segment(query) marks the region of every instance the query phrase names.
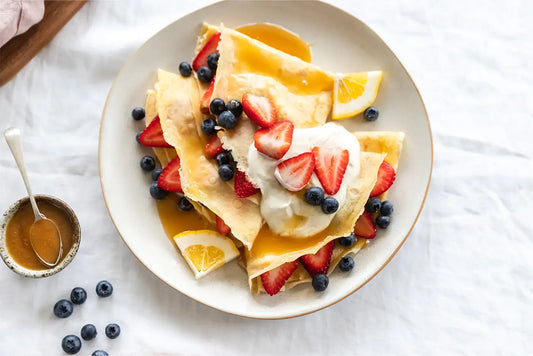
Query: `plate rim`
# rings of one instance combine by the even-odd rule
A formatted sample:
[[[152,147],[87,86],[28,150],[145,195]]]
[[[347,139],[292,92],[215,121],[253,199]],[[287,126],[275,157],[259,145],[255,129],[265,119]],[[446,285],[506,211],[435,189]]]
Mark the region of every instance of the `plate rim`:
[[[279,320],[295,318],[314,313],[327,308],[342,301],[352,295],[368,283],[386,267],[404,244],[414,228],[421,214],[426,202],[432,178],[434,161],[434,147],[432,131],[428,113],[423,99],[421,93],[408,70],[380,35],[376,32],[365,22],[351,13],[339,7],[321,0],[306,0],[306,2],[315,2],[332,7],[346,14],[359,22],[382,42],[392,55],[404,71],[415,90],[421,102],[428,128],[430,143],[430,160],[429,175],[422,202],[415,218],[409,230],[395,249],[385,262],[372,274],[368,277],[362,283],[342,297],[334,300],[326,305],[307,311],[289,315],[281,316],[267,316],[247,315],[243,313],[231,312],[199,300],[192,296],[178,289],[149,268],[137,255],[132,249],[120,231],[111,212],[106,196],[102,177],[101,148],[102,129],[104,125],[105,114],[110,97],[119,76],[125,68],[136,55],[147,43],[176,22],[187,16],[192,15],[214,5],[225,2],[224,0],[219,0],[191,12],[189,12],[167,24],[156,32],[146,40],[132,53],[128,57],[115,76],[108,91],[101,115],[98,139],[98,161],[99,179],[102,192],[102,196],[109,216],[118,234],[128,249],[142,265],[161,281],[174,290],[191,299],[203,305],[218,311],[232,315],[251,319],[262,320]]]

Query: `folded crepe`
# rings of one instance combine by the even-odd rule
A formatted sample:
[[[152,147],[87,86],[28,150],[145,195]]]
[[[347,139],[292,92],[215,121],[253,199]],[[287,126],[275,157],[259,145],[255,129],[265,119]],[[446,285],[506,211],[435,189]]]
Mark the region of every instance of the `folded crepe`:
[[[385,156],[385,160],[397,171],[399,159],[403,145],[404,136],[403,132],[360,132],[353,133],[358,139],[363,156],[365,153]],[[365,247],[368,240],[360,237],[352,247],[346,247],[336,244],[332,253],[328,274],[333,273],[341,258],[349,254],[355,254]],[[284,291],[303,283],[311,282],[312,278],[300,263],[297,269],[286,282],[281,290]],[[278,254],[263,258],[263,260],[270,260],[270,264],[277,267],[283,263],[295,260],[297,258],[286,258]],[[249,274],[251,290],[254,293],[258,293],[265,292],[258,274],[254,277]],[[357,203],[356,205],[359,210],[357,217],[363,213],[364,209],[364,205],[375,183],[375,178],[372,184],[365,187],[371,186],[367,190],[366,197]],[[371,174],[368,170],[368,165],[361,163],[361,176]],[[316,252],[320,248],[333,239],[327,238],[325,243],[316,245],[312,250]],[[383,200],[386,198],[386,192],[379,197]],[[377,174],[377,170],[373,174]]]
[[[146,126],[148,126],[157,115],[157,96],[155,90],[148,90],[147,95],[145,109],[145,116]],[[173,159],[177,156],[176,148],[171,148],[153,147],[153,150],[158,160],[163,168]],[[214,224],[216,217],[211,211],[201,204],[195,201],[190,200],[190,202],[198,213],[202,216],[209,222]]]
[[[273,269],[284,263],[293,261],[306,254],[315,254],[318,250],[331,241],[338,238],[352,233],[357,219],[364,210],[364,206],[377,179],[377,173],[385,155],[376,153],[361,152],[361,165],[359,177],[350,182],[347,191],[345,203],[337,212],[331,223],[326,229],[315,235],[307,238],[292,238],[276,236],[271,232],[261,233],[246,256],[248,276],[252,287],[252,280],[265,272]]]
[[[227,225],[231,227],[233,235],[247,247],[251,248],[253,242],[262,225],[262,220],[258,205],[247,199],[240,199],[235,195],[232,185],[222,181],[218,175],[218,167],[216,161],[207,159],[203,152],[207,139],[200,129],[203,116],[200,111],[200,88],[197,79],[193,76],[187,78],[159,69],[156,87],[156,104],[164,135],[166,141],[175,147],[181,162],[180,170],[182,187],[186,196],[191,200],[200,203],[212,212],[223,219]]]
[[[221,32],[221,37],[218,48],[220,56],[216,73],[212,98],[221,98],[226,101],[234,98],[240,100],[245,93],[268,97],[274,105],[277,113],[278,120],[291,120],[296,128],[302,128],[319,126],[325,123],[332,106],[333,75],[326,71],[314,65],[269,46],[232,29],[205,24],[197,45],[197,52],[201,49],[207,40],[216,32]],[[236,129],[229,131],[219,131],[218,135],[223,143],[224,147],[231,150],[240,170],[246,172],[248,167],[247,162],[248,147],[253,141],[253,135],[258,127],[243,114]]]

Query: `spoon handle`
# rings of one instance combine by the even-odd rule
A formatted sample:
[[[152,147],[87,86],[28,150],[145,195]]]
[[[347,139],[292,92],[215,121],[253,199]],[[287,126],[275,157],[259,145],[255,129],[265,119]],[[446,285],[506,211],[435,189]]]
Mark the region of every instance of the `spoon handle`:
[[[27,192],[29,196],[32,208],[35,216],[35,220],[39,220],[42,217],[37,206],[35,199],[32,192],[27,173],[24,160],[21,141],[21,136],[19,128],[10,127],[4,131],[4,136],[7,143],[10,149],[18,167],[20,173],[23,179]]]

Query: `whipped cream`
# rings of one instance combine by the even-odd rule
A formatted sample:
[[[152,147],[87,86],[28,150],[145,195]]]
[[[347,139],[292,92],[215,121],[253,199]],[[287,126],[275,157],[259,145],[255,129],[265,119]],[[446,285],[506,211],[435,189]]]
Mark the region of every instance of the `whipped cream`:
[[[304,238],[318,233],[327,227],[336,214],[324,214],[319,206],[313,206],[307,203],[303,195],[305,188],[300,192],[290,192],[279,183],[275,175],[276,166],[281,162],[305,152],[311,152],[312,148],[316,146],[327,149],[341,148],[349,150],[349,162],[339,191],[334,196],[339,203],[339,211],[345,203],[347,187],[360,175],[360,148],[357,138],[340,125],[333,123],[328,123],[322,126],[302,129],[294,129],[292,145],[284,157],[280,160],[273,159],[257,151],[253,143],[249,147],[248,154],[249,176],[261,190],[262,195],[261,204],[261,213],[271,230],[279,235]],[[314,171],[310,181],[311,186],[322,186]]]

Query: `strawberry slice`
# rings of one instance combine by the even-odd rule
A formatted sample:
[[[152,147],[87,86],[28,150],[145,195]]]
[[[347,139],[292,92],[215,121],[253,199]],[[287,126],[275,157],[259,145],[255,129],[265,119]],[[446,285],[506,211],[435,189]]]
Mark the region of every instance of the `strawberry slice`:
[[[255,132],[254,137],[254,145],[258,151],[274,159],[280,159],[284,156],[291,146],[294,127],[293,123],[289,121],[278,121],[270,127],[261,129]]]
[[[280,184],[288,190],[291,191],[298,191],[305,187],[311,178],[315,166],[313,153],[309,152],[305,152],[297,156],[288,159],[278,164],[275,171],[275,175]]]
[[[330,195],[336,194],[340,188],[349,160],[349,152],[345,149],[327,149],[318,147],[314,147],[312,151],[314,155],[315,163],[315,171],[318,178],[326,193]]]
[[[181,182],[180,174],[179,170],[181,166],[179,157],[173,158],[162,171],[158,179],[157,184],[162,189],[172,192],[176,192],[183,193]]]
[[[272,270],[266,272],[261,275],[261,280],[264,288],[267,293],[272,296],[278,293],[289,278],[293,274],[297,267],[297,261],[294,261],[285,263],[278,267]]]
[[[215,78],[213,78],[210,83],[207,89],[204,93],[201,99],[201,104],[200,109],[203,114],[208,115],[210,114],[209,104],[210,106],[210,104],[213,91],[214,90]]]
[[[220,39],[222,33],[218,32],[213,34],[196,56],[193,61],[192,66],[195,71],[198,71],[199,68],[203,66],[207,66],[207,59],[210,54],[214,53],[218,53],[218,46]]]
[[[234,180],[234,190],[238,198],[246,198],[255,194],[261,190],[255,187],[254,187],[252,183],[248,181],[245,173],[237,169]]]
[[[209,139],[205,147],[205,152],[207,157],[211,159],[215,158],[218,154],[224,151],[224,149],[222,145],[222,143],[217,135],[212,135]]]
[[[156,116],[150,123],[142,132],[139,137],[139,142],[143,145],[149,147],[165,147],[170,148],[174,147],[167,143],[164,138],[159,116]]]
[[[330,242],[318,250],[316,254],[312,254],[304,255],[300,257],[300,261],[311,276],[312,277],[320,273],[327,274],[331,259],[334,247],[334,241],[330,241]]]
[[[365,212],[357,219],[354,229],[354,235],[361,237],[368,239],[373,239],[376,235],[376,227],[372,218],[371,213]]]
[[[374,197],[379,195],[383,193],[389,189],[395,181],[396,175],[394,168],[389,164],[385,161],[383,161],[379,169],[377,177],[377,181],[373,189],[370,194],[370,197]]]
[[[264,128],[272,126],[276,120],[276,111],[274,106],[272,102],[268,98],[254,95],[247,93],[242,96],[242,103],[243,109],[245,113],[251,121]]]
[[[225,223],[223,219],[218,216],[216,218],[216,225],[217,229],[220,234],[225,235],[229,234],[231,232],[231,228],[227,225]]]

